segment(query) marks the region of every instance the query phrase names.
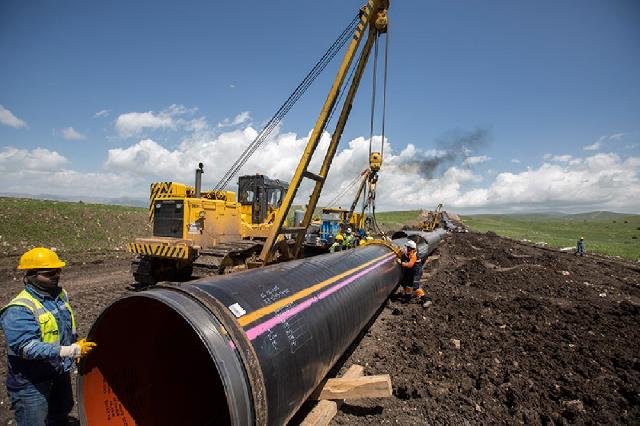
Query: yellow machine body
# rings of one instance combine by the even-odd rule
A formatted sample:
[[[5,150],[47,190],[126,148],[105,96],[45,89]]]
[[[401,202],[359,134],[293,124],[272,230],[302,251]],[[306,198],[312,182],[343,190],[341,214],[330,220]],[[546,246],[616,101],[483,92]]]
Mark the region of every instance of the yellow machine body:
[[[443,204],[439,203],[433,213],[431,213],[430,217],[425,220],[419,225],[419,229],[425,232],[429,232],[434,230],[440,226]]]
[[[355,230],[358,229],[364,229],[365,227],[366,214],[355,212],[353,212],[347,224],[350,227]],[[349,214],[349,210],[344,209],[340,208],[323,208],[322,211],[323,214],[329,214],[336,213],[340,215],[341,224],[345,222]]]
[[[262,242],[267,236],[279,207],[278,203],[288,184],[257,175],[240,177],[240,189],[244,195],[244,202],[237,201],[236,193],[229,191],[204,191],[198,198],[194,187],[174,182],[153,183],[150,188],[149,217],[152,224],[152,236],[136,238],[134,242],[128,244],[128,251],[141,256],[134,264],[134,275],[137,281],[149,284],[162,280],[172,280],[190,277],[195,262],[205,259],[205,265],[222,274],[225,267],[239,266],[262,248]]]

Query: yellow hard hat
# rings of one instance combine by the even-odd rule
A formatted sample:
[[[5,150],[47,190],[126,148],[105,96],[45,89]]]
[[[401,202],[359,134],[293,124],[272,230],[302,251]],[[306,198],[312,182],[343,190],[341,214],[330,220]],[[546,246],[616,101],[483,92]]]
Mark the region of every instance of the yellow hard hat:
[[[48,248],[38,247],[28,251],[21,256],[17,269],[21,270],[36,269],[55,269],[64,267],[66,263],[61,261],[56,253]]]
[[[336,240],[343,241],[344,239],[343,235],[341,234],[337,234],[336,236]]]
[[[579,238],[582,240],[585,238],[582,236]]]

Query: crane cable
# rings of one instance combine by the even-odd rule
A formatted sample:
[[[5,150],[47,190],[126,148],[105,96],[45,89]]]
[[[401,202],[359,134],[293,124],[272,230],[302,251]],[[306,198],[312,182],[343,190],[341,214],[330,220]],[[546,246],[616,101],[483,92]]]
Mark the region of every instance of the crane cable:
[[[379,35],[376,36],[374,43],[374,60],[372,72],[372,96],[370,118],[370,128],[369,151],[369,158],[371,157],[372,149],[372,143],[374,127],[375,108],[376,100],[376,88],[377,72],[378,50],[378,43]]]
[[[330,207],[331,207],[335,205],[348,191],[352,189],[358,180],[362,177],[362,173],[360,173],[354,177],[335,197],[326,205]]]
[[[383,96],[382,117],[381,154],[381,162],[383,161],[384,143],[384,136],[386,116],[387,81],[388,63],[388,56],[389,34],[387,29],[385,42],[384,55],[383,84]],[[372,80],[373,78],[372,92],[373,90],[370,123],[369,159],[371,157],[373,136],[376,96],[378,47],[378,37],[375,41],[374,66]],[[367,199],[367,206],[370,210],[373,224],[375,230],[384,235],[384,233],[378,225],[375,214],[375,191],[369,190],[369,195]],[[366,207],[363,204],[363,213]]]
[[[302,96],[313,82],[349,40],[359,21],[359,15],[356,15],[316,64],[269,121],[230,168],[223,176],[214,188],[215,191],[223,190],[247,161],[268,137],[271,132],[275,129],[282,119]]]

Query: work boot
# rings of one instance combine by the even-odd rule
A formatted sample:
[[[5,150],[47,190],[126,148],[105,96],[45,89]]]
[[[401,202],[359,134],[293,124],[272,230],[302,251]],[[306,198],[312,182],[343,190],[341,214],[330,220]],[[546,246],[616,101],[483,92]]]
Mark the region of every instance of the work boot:
[[[423,308],[427,308],[431,306],[433,303],[431,299],[431,298],[424,296],[419,299],[419,303],[421,304]]]

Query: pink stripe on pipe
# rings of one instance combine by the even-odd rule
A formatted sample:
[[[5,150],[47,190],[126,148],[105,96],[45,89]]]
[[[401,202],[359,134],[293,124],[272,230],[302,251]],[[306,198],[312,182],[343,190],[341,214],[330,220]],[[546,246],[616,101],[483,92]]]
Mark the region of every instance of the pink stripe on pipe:
[[[268,320],[253,327],[245,332],[249,340],[253,340],[278,324],[283,322],[295,315],[310,307],[313,304],[323,299],[361,277],[381,265],[388,262],[396,257],[395,254],[374,264],[352,276],[342,281],[330,288],[318,294],[313,296],[288,310],[283,312]]]

